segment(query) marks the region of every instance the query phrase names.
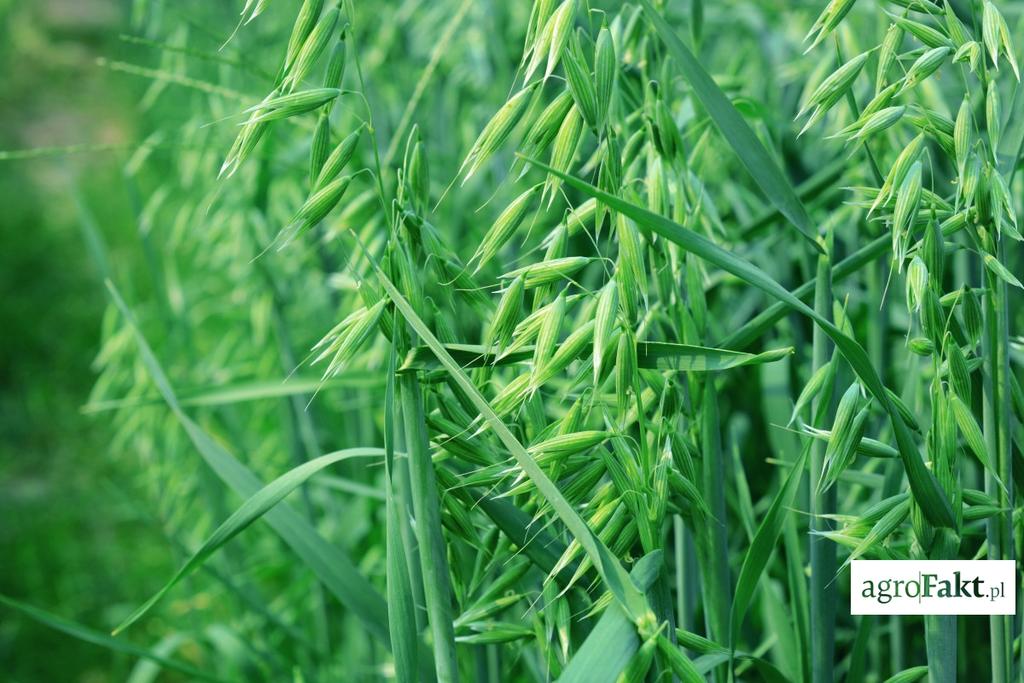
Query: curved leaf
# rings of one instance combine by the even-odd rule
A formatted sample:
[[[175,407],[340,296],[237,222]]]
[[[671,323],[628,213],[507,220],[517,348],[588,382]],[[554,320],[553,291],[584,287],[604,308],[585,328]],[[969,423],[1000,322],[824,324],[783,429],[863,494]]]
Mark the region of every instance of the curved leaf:
[[[695,57],[676,35],[668,24],[647,0],[639,0],[648,19],[674,59],[679,63],[679,71],[686,79],[714,122],[752,177],[772,203],[817,251],[823,253],[822,247],[816,241],[806,211],[792,186],[776,163],[735,107]]]
[[[262,488],[249,498],[226,520],[220,525],[206,541],[162,588],[121,623],[113,632],[115,636],[143,616],[177,584],[201,565],[222,546],[269,511],[299,486],[324,468],[341,461],[358,457],[383,456],[383,449],[373,448],[353,448],[326,454],[295,467]]]
[[[360,574],[352,560],[338,548],[328,542],[304,519],[287,504],[283,504],[265,514],[268,523],[297,554],[331,593],[355,615],[369,632],[390,646],[387,619],[387,607],[385,601],[369,581]],[[250,497],[263,486],[257,476],[219,444],[184,412],[167,377],[124,301],[112,283],[108,279],[107,286],[113,300],[130,325],[136,339],[142,360],[165,401],[206,463],[239,496]]]
[[[760,577],[767,566],[783,528],[787,510],[792,503],[800,484],[809,449],[803,448],[800,456],[773,500],[769,509],[761,523],[744,558],[738,579],[730,614],[730,646],[734,651],[736,638]]]

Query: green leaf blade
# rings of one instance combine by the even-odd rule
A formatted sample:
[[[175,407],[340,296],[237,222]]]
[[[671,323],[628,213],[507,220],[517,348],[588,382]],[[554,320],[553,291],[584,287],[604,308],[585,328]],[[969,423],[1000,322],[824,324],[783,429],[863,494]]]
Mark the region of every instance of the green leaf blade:
[[[735,107],[692,53],[676,35],[668,24],[647,0],[639,0],[645,13],[658,35],[680,67],[680,72],[687,80],[722,134],[732,147],[748,172],[768,198],[818,253],[823,251],[814,236],[806,210],[782,171]]]

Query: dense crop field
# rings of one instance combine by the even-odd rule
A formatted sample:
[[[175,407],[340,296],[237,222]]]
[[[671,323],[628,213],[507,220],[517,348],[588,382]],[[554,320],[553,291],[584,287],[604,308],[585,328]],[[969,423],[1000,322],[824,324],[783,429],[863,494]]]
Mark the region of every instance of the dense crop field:
[[[122,43],[132,49],[98,60],[107,77],[142,83],[137,140],[128,144],[4,152],[3,173],[28,159],[116,153],[135,210],[133,247],[112,252],[105,245],[118,231],[82,205],[84,242],[109,296],[86,413],[109,432],[100,460],[134,482],[122,492],[177,571],[133,573],[98,622],[69,621],[67,604],[0,596],[6,635],[38,623],[106,649],[111,662],[136,661],[129,680],[292,681],[870,681],[1024,681],[1020,616],[850,616],[848,563],[854,559],[1016,559],[1024,539],[1018,489],[1024,484],[1019,275],[1024,91],[1018,87],[1022,4],[1003,0],[659,1],[265,0],[228,3],[135,1]]]

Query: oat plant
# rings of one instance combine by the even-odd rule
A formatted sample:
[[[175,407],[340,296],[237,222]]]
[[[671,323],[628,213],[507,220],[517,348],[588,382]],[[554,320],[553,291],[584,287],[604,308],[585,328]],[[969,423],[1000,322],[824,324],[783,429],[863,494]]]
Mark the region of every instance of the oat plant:
[[[1019,165],[1024,119],[1015,45],[1020,13],[1014,3],[844,0],[794,4],[555,0],[509,3],[246,2],[239,20],[212,6],[174,36],[158,2],[138,2],[138,43],[152,47],[159,65],[120,69],[149,80],[142,104],[153,140],[176,140],[168,149],[142,144],[126,159],[125,178],[138,202],[140,253],[112,267],[92,411],[116,430],[110,456],[135,466],[151,499],[140,503],[180,557],[180,571],[139,590],[138,605],[111,608],[119,622],[86,627],[4,598],[14,611],[100,645],[208,680],[892,681],[1021,680],[1023,656],[1016,617],[851,618],[848,572],[852,559],[1016,559],[1022,541],[1019,352]]]

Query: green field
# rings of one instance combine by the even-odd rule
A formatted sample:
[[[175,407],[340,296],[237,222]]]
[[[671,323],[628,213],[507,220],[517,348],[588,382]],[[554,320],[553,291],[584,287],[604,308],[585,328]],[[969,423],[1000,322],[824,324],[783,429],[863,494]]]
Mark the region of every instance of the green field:
[[[1024,681],[1021,611],[1011,616],[851,616],[849,562],[855,559],[1013,559],[1024,551],[1021,231],[1024,90],[1018,86],[1024,3],[1007,0],[728,0],[530,0],[238,0],[0,1],[0,205],[4,206],[0,266],[0,678],[13,681],[656,681],[881,682]]]

